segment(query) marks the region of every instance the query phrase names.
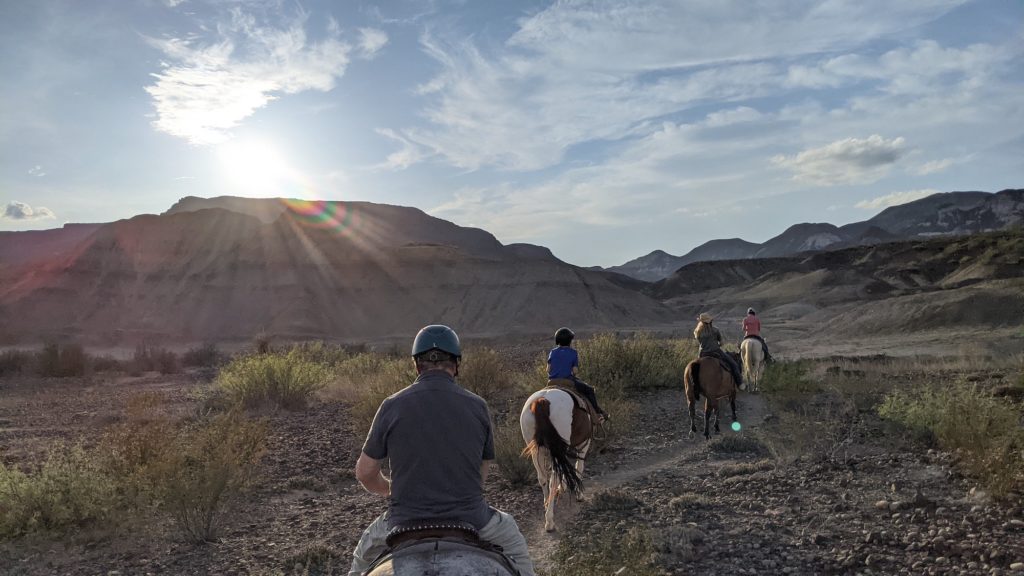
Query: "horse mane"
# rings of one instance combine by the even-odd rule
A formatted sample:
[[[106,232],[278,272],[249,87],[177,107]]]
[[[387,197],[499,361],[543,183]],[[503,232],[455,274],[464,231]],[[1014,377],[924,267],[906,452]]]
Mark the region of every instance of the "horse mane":
[[[534,416],[535,424],[535,431],[533,439],[528,443],[521,454],[532,456],[541,448],[546,448],[550,451],[553,470],[569,492],[578,497],[582,494],[582,480],[574,465],[573,460],[580,458],[579,452],[561,437],[550,418],[550,401],[544,397],[539,397],[531,404],[530,409]]]

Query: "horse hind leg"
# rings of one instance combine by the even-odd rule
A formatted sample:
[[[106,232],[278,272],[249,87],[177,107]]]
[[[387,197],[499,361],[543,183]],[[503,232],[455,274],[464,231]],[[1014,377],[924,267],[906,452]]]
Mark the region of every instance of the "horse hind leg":
[[[544,523],[545,531],[550,532],[556,531],[555,514],[555,504],[560,492],[560,481],[557,475],[552,470],[549,476],[546,491]]]
[[[711,435],[710,433],[710,429],[712,413],[712,408],[710,399],[706,399],[705,403],[704,416],[704,436],[706,440],[709,440]]]

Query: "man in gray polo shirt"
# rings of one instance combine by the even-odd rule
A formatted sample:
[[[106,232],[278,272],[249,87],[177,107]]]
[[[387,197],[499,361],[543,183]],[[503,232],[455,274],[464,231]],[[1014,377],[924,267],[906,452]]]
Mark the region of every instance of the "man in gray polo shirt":
[[[446,326],[432,325],[422,329],[414,340],[412,352],[418,375],[413,384],[383,401],[374,419],[355,468],[356,477],[368,492],[389,498],[389,508],[364,531],[354,553],[349,576],[362,576],[371,564],[386,548],[385,541],[389,529],[411,522],[444,520],[471,524],[478,529],[480,538],[503,548],[506,555],[513,560],[522,576],[535,576],[525,540],[512,516],[488,506],[483,496],[483,484],[494,456],[493,434],[486,401],[455,383],[462,349],[456,333]],[[382,461],[386,458],[390,461],[391,480],[381,473]]]

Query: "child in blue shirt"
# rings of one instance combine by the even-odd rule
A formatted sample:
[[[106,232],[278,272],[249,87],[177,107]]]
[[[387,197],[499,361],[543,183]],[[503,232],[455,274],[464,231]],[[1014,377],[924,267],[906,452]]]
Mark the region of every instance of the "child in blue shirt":
[[[556,347],[550,351],[547,359],[549,380],[560,379],[566,379],[572,381],[576,390],[593,405],[594,409],[605,419],[610,419],[609,415],[598,404],[594,388],[576,377],[575,372],[579,365],[579,359],[577,351],[570,346],[575,334],[565,326],[556,331],[555,338]]]

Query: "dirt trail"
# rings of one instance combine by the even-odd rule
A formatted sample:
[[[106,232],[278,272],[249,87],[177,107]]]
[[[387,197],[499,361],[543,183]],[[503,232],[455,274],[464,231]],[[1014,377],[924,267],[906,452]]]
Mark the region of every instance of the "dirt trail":
[[[610,464],[603,454],[598,454],[584,474],[584,482],[587,490],[586,501],[601,492],[617,488],[662,469],[695,466],[703,463],[707,444],[702,437],[703,421],[700,408],[704,405],[699,402],[697,414],[697,433],[690,439],[685,403],[680,408],[678,402],[681,395],[678,391],[658,393],[644,402],[641,410],[648,418],[636,417],[637,422],[643,420],[634,436],[652,443],[647,448],[654,448],[638,454],[635,450],[626,449],[623,459]],[[554,555],[558,547],[561,531],[549,533],[544,530],[540,491],[537,486],[537,505],[520,522],[537,569],[542,573],[551,573]],[[767,412],[767,405],[763,396],[741,393],[737,400],[737,411],[742,428],[738,433],[730,429],[730,412],[726,402],[722,403],[722,436],[749,434],[764,422]],[[561,497],[556,504],[556,524],[560,528],[570,525],[585,503],[578,503],[569,497]],[[673,406],[676,418],[665,418],[665,409]],[[663,425],[670,424],[664,429],[644,430],[648,427]],[[629,440],[619,440],[619,444],[626,444]]]

